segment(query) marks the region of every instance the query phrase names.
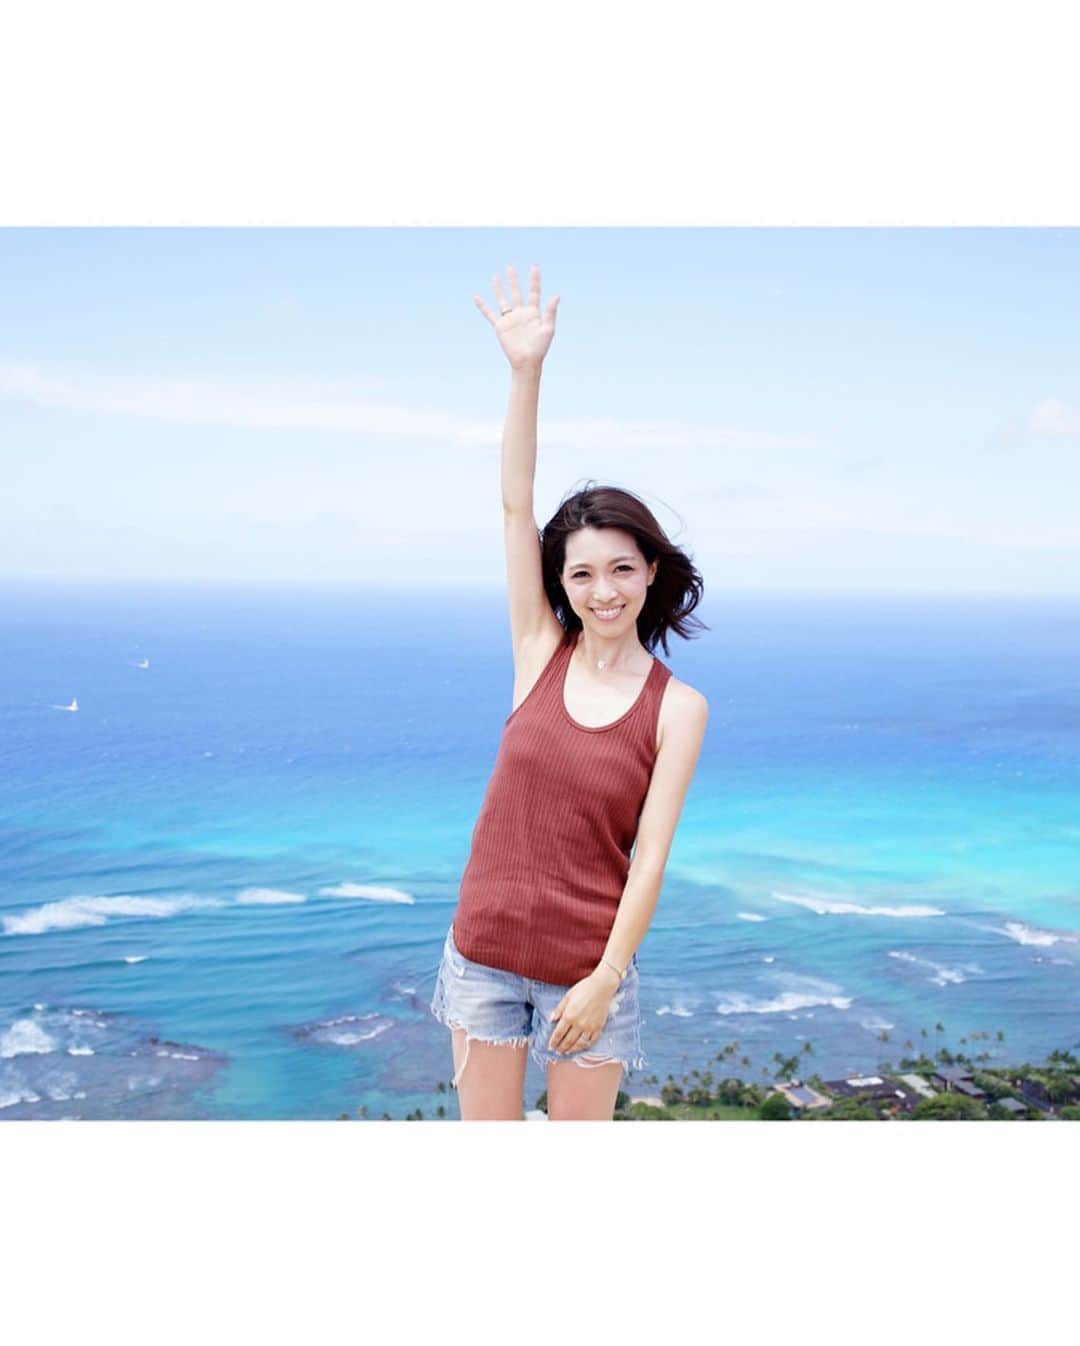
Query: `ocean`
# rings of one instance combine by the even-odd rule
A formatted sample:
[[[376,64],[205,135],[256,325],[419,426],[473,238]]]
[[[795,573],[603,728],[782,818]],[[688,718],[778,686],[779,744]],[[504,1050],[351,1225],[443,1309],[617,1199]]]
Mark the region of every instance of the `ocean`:
[[[0,1119],[118,1118],[299,1119],[457,1115],[448,1033],[427,1010],[473,827],[512,697],[512,662],[503,594],[417,593],[41,582],[0,588]],[[870,1071],[903,1055],[905,1042],[1015,1062],[1080,1045],[1080,600],[1071,598],[715,594],[697,612],[711,629],[656,653],[710,699],[710,724],[651,927],[639,951],[645,1068],[623,1077],[631,1095],[695,1068],[766,1081],[778,1052],[827,1077]],[[526,1106],[545,1088],[541,1071],[529,1061]],[[714,1062],[735,1041],[739,1065]]]

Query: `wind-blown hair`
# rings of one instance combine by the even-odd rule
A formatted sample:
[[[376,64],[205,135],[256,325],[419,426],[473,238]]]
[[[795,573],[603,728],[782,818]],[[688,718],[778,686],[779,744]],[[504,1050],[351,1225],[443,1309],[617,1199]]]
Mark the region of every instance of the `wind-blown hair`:
[[[699,618],[689,616],[701,599],[705,583],[686,552],[671,542],[649,508],[633,493],[617,487],[589,485],[565,498],[540,533],[544,587],[554,613],[568,634],[582,630],[582,623],[573,610],[561,581],[569,535],[584,527],[619,529],[633,536],[648,565],[658,559],[657,571],[636,624],[640,641],[652,653],[659,643],[669,656],[667,635],[670,629],[685,639],[692,639],[691,628],[710,629]]]

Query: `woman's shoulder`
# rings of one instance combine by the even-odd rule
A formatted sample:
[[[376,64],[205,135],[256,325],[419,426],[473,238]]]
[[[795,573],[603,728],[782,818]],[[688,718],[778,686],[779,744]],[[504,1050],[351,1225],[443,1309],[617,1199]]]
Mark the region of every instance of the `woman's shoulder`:
[[[664,698],[666,704],[675,708],[677,714],[699,715],[708,713],[708,702],[704,694],[672,673],[667,680]]]
[[[667,679],[660,705],[660,711],[658,719],[657,752],[662,745],[666,732],[683,728],[690,730],[702,729],[708,716],[708,702],[706,697],[698,690],[672,673]]]

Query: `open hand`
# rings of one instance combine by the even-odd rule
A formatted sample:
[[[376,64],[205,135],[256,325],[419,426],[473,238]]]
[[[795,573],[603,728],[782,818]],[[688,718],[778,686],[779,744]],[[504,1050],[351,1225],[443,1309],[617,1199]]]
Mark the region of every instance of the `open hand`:
[[[556,295],[541,314],[540,305],[540,268],[535,264],[531,267],[528,300],[523,304],[515,268],[511,265],[506,266],[512,303],[506,301],[498,273],[493,276],[493,287],[500,312],[493,314],[478,295],[473,296],[477,307],[493,326],[499,341],[513,369],[542,364],[554,334],[556,311],[560,296]]]
[[[592,1045],[599,1037],[607,1020],[614,989],[606,980],[591,975],[569,987],[550,1017],[557,1022],[549,1040],[549,1050],[569,1053]]]

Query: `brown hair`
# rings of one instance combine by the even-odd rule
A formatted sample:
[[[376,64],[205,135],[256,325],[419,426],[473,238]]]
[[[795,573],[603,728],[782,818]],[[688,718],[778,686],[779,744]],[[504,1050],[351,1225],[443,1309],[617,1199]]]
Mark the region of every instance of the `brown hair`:
[[[545,590],[557,618],[568,633],[582,630],[582,624],[569,602],[561,581],[568,537],[583,527],[620,529],[633,536],[648,565],[657,560],[657,571],[637,620],[638,638],[651,653],[659,643],[668,656],[667,632],[673,630],[685,639],[692,639],[690,627],[709,629],[699,618],[689,616],[701,599],[705,583],[686,552],[671,542],[649,508],[637,496],[621,488],[589,484],[565,498],[541,532],[542,565]]]

